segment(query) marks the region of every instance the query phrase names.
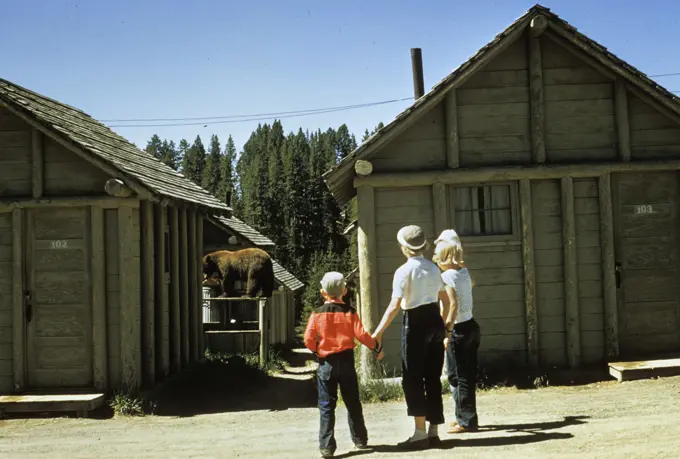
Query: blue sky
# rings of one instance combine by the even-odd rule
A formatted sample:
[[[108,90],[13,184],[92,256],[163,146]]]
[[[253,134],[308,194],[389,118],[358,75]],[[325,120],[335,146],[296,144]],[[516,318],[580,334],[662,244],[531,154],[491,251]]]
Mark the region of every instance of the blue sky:
[[[0,77],[79,108],[100,120],[140,118],[179,118],[277,112],[355,104],[413,96],[410,47],[422,47],[426,91],[532,6],[533,2],[514,0],[476,0],[472,2],[431,0],[381,2],[365,0],[324,1],[146,0],[24,0],[3,2],[0,35]],[[668,0],[561,0],[542,3],[583,32],[650,75],[680,72],[677,45],[680,41],[680,2]],[[409,102],[402,102],[375,107],[282,120],[285,131],[337,127],[345,122],[359,139],[363,130],[393,119]],[[201,135],[204,141],[214,132],[224,141],[231,133],[239,149],[258,123],[252,122],[175,127],[113,128],[142,148],[153,133],[176,141]],[[680,90],[680,76],[657,79],[670,90]]]

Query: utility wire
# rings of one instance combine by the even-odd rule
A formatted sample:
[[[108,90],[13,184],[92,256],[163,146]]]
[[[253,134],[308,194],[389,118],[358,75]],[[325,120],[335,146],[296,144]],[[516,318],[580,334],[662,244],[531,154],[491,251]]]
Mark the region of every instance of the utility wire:
[[[303,110],[242,115],[219,116],[213,117],[182,118],[154,119],[133,119],[101,120],[105,122],[141,122],[164,121],[182,121],[205,120],[200,122],[160,124],[127,124],[111,125],[111,127],[151,127],[205,125],[210,124],[223,124],[240,122],[269,120],[271,117],[284,118],[289,118],[342,111],[388,104],[413,99],[412,97],[404,98],[367,103],[342,106]],[[208,120],[218,120],[208,122]]]
[[[157,127],[190,126],[214,124],[228,124],[241,122],[260,121],[266,121],[274,117],[283,119],[320,114],[330,113],[387,104],[409,100],[413,97],[402,98],[368,103],[322,108],[291,111],[252,114],[244,115],[230,115],[207,117],[167,118],[114,119],[105,119],[100,121],[107,122],[143,123],[154,122],[172,122],[174,123],[152,124],[114,124],[109,127]],[[654,75],[648,76],[654,78],[672,76],[680,76],[680,72]],[[671,93],[680,93],[680,90],[672,90]],[[182,122],[180,121],[198,121],[196,122]]]

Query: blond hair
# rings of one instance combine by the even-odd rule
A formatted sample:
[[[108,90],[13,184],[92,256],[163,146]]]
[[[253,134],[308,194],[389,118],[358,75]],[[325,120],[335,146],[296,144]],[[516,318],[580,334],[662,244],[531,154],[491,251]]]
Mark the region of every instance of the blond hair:
[[[419,256],[422,255],[427,248],[426,244],[422,249],[415,251],[406,247],[400,244],[400,248],[404,256],[409,257]]]
[[[443,241],[436,245],[433,257],[434,262],[440,265],[456,265],[461,266],[464,264],[463,255],[463,249],[461,244],[448,241]]]

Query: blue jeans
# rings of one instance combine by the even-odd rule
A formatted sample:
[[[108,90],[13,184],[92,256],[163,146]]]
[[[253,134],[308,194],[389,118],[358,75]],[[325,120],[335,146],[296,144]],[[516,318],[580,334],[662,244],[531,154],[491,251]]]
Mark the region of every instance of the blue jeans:
[[[335,410],[338,398],[338,386],[339,386],[348,414],[348,421],[352,439],[356,443],[364,443],[368,441],[368,436],[359,395],[358,380],[354,364],[354,355],[353,350],[348,350],[319,359],[319,366],[317,373],[318,398],[320,414],[320,424],[319,441],[320,449],[328,449],[334,452],[337,446],[334,435],[335,419]]]
[[[444,423],[441,377],[444,360],[444,351],[443,342],[445,334],[445,326],[440,314],[439,305],[435,302],[404,311],[402,334],[402,384],[406,401],[408,415],[417,417],[424,416],[429,423],[436,425]]]
[[[476,409],[477,354],[481,341],[481,333],[479,324],[472,319],[455,325],[446,353],[447,376],[453,395],[456,420],[461,427],[478,428],[478,417]]]

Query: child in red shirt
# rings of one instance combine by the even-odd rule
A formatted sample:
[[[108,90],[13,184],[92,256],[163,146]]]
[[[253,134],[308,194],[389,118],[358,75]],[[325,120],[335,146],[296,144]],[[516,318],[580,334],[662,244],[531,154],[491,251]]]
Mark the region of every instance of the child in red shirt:
[[[327,272],[321,282],[321,294],[325,300],[324,304],[315,310],[310,317],[304,336],[304,345],[318,356],[317,384],[320,415],[320,429],[319,438],[321,457],[328,458],[333,456],[337,446],[334,436],[335,412],[338,397],[337,390],[339,385],[348,413],[348,419],[352,439],[356,447],[360,449],[367,448],[368,437],[359,396],[358,380],[354,364],[354,338],[373,351],[379,360],[383,357],[381,344],[365,331],[355,309],[343,302],[342,298],[347,292],[343,275],[338,272]]]

